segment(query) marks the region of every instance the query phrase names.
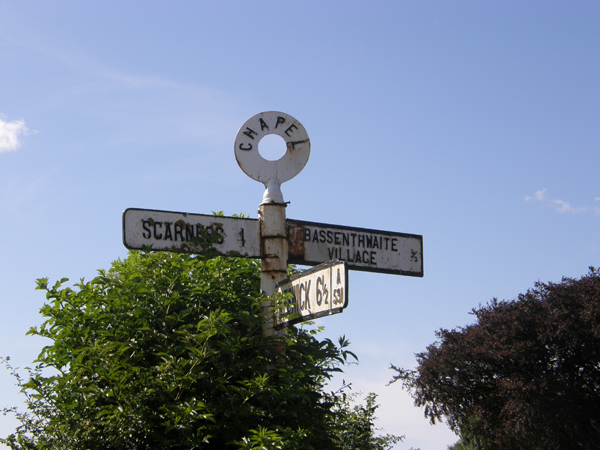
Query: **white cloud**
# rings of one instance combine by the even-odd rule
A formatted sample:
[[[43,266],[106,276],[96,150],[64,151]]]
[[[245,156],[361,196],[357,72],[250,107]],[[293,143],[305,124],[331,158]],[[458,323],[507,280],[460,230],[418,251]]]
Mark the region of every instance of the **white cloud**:
[[[544,189],[536,191],[534,195],[532,196],[525,196],[524,199],[525,201],[529,201],[534,200],[541,201],[545,199],[545,195],[546,189],[545,187]]]
[[[21,146],[21,142],[19,140],[19,135],[23,134],[27,134],[28,130],[23,120],[8,122],[5,121],[0,118],[0,153],[17,150]]]
[[[585,211],[590,208],[586,207],[574,207],[572,206],[567,202],[560,200],[556,199],[558,200],[551,200],[549,203],[556,206],[556,210],[559,212],[564,213],[568,212],[571,213],[577,213]]]
[[[544,201],[546,205],[555,208],[556,211],[560,213],[579,213],[589,211],[593,211],[596,215],[600,215],[600,207],[596,206],[584,206],[580,207],[572,206],[569,202],[558,199],[551,199],[547,200],[545,187],[544,189],[536,191],[533,196],[525,196],[523,200],[528,201],[534,200],[537,201]],[[596,197],[594,201],[600,201],[600,197]]]

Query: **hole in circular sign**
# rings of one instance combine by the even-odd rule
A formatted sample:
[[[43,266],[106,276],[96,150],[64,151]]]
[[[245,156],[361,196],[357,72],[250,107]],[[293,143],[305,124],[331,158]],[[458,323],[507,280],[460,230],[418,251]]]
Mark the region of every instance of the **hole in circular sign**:
[[[271,161],[276,161],[283,157],[286,151],[286,143],[284,139],[280,136],[275,134],[270,134],[263,137],[259,142],[258,146],[258,150],[261,156],[265,159]]]

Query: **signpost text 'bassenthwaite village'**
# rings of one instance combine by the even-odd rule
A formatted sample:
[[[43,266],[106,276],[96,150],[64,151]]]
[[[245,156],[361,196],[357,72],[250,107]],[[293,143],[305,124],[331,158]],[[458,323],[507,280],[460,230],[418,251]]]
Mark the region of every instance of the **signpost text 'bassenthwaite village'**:
[[[423,277],[423,259],[422,236],[417,235],[287,219],[281,184],[296,176],[305,166],[310,154],[310,140],[302,124],[288,114],[271,111],[257,114],[244,123],[237,134],[234,146],[236,159],[242,170],[250,177],[264,184],[266,189],[258,211],[259,219],[242,218],[130,208],[123,213],[123,241],[126,248],[191,253],[202,253],[209,250],[223,256],[257,258],[261,260],[261,289],[268,298],[278,291],[291,293],[292,301],[289,310],[296,315],[294,319],[285,321],[272,311],[270,302],[264,302],[265,314],[269,320],[265,328],[265,333],[278,335],[286,325],[342,312],[348,303],[348,269],[419,277]],[[263,137],[270,134],[277,134],[286,142],[286,153],[276,161],[265,160],[258,151],[258,144]],[[315,267],[291,278],[287,278],[288,263]]]

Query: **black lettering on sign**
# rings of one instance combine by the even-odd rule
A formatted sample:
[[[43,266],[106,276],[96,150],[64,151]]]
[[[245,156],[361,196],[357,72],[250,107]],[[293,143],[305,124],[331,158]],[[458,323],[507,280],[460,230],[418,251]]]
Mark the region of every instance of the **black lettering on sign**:
[[[329,258],[330,260],[337,259],[337,248],[331,247],[329,247],[328,250]]]
[[[306,306],[306,310],[307,309],[310,311],[311,308],[309,294],[310,294],[310,290],[311,280],[307,280],[305,284],[306,284],[305,289],[305,297],[304,302]]]
[[[321,287],[323,286],[323,277],[318,277],[316,281],[316,302],[318,306],[321,306],[323,298],[322,291]]]
[[[150,221],[148,220],[142,220],[142,226],[144,231],[142,234],[143,237],[147,239],[149,239],[151,236],[151,230],[147,227],[150,225]]]
[[[265,127],[268,131],[269,129],[269,128],[265,121],[261,118],[260,117],[259,122],[261,126],[261,131],[265,129]]]
[[[247,151],[252,150],[252,144],[248,143],[247,145],[248,145],[246,149],[245,147],[244,149],[243,144],[239,143],[241,144],[239,146],[240,150]]]
[[[333,233],[330,229],[328,232],[327,230],[327,243],[333,243]]]
[[[333,298],[332,303],[335,305],[344,303],[343,302],[343,291],[344,291],[343,287],[339,287],[333,291]]]
[[[319,307],[323,304],[328,305],[328,298],[329,292],[326,284],[325,283],[325,276],[317,277],[316,286],[316,302]]]
[[[278,116],[277,119],[275,128],[276,128],[281,124],[285,123],[285,118],[281,116]]]
[[[224,231],[222,227],[217,227],[216,231],[216,235],[219,236],[217,240],[218,245],[219,244],[223,244],[225,235],[224,236]]]
[[[292,128],[294,128],[298,129],[296,125],[295,124],[291,124],[293,125],[289,125],[291,126],[287,128],[285,132],[286,136],[290,137],[289,131],[290,132],[292,132]]]
[[[359,252],[357,249],[355,257],[355,262],[358,263],[362,262],[360,250]]]
[[[349,248],[348,250],[347,248],[346,257],[346,261],[349,262],[354,262],[354,260],[353,253],[351,256]]]
[[[191,224],[180,220],[174,223],[155,221],[151,218],[142,220],[142,235],[145,239],[168,240],[173,241],[190,242],[194,241],[208,243],[223,244],[226,237],[223,227],[219,224],[212,224],[206,227],[201,224]],[[244,229],[240,229],[240,235],[242,246],[245,246],[246,241],[244,231]]]
[[[172,241],[173,239],[171,227],[171,223],[169,222],[165,222],[165,235],[164,240],[170,240]]]
[[[254,138],[253,134],[257,134],[257,132],[253,130],[248,127],[246,127],[246,130],[248,131],[244,131],[243,134],[246,135],[252,139],[254,139]]]
[[[178,222],[174,224],[175,239],[173,240],[177,241],[178,240],[178,236],[181,241],[184,241],[183,232],[183,227],[181,223]]]
[[[396,251],[398,250],[396,246],[397,242],[397,238],[392,238],[392,248],[391,246],[392,251]]]
[[[305,288],[304,282],[299,285],[298,292],[298,297],[297,297],[300,304],[300,310],[303,311],[306,309],[307,309],[303,299],[302,296],[302,292]]]
[[[304,240],[310,242],[311,240],[311,232],[309,228],[305,228],[304,233]]]
[[[411,250],[411,261],[416,262],[418,262],[418,255],[417,251],[413,250]]]
[[[162,229],[162,222],[159,222],[155,221],[153,227],[154,235],[154,239],[160,240],[161,238],[162,240],[162,233],[160,234],[158,234],[157,230],[157,226],[161,227]]]
[[[185,241],[191,241],[194,237],[193,229],[194,231],[193,225],[186,223],[185,226],[185,233],[186,231],[185,237]]]

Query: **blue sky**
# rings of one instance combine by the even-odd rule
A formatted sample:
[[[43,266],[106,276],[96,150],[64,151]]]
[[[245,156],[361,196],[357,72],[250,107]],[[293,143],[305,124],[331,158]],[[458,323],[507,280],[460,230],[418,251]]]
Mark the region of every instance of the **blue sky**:
[[[416,278],[350,271],[350,301],[345,313],[320,320],[326,338],[346,334],[361,361],[343,376],[358,391],[379,393],[379,427],[407,438],[395,448],[441,449],[457,440],[444,424],[431,427],[399,385],[385,386],[391,377],[389,363],[411,368],[415,355],[435,340],[435,330],[471,324],[470,310],[494,298],[512,299],[539,280],[559,282],[562,276],[579,277],[600,263],[600,4],[593,1],[466,1],[290,2],[258,1],[0,2],[0,234],[4,242],[0,251],[0,355],[9,356],[18,368],[30,364],[45,342],[25,335],[30,326],[39,325],[43,293],[34,290],[37,277],[87,279],[126,254],[121,235],[121,213],[130,207],[202,213],[256,214],[265,187],[245,175],[236,164],[232,145],[239,127],[257,112],[276,110],[291,114],[304,125],[311,140],[311,156],[302,173],[282,186],[288,218],[424,235],[424,278]],[[10,376],[0,370],[0,406],[21,402]],[[7,434],[15,422],[0,416],[0,434]]]

